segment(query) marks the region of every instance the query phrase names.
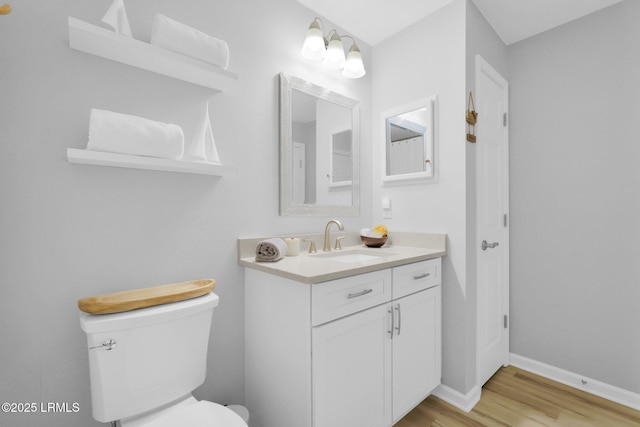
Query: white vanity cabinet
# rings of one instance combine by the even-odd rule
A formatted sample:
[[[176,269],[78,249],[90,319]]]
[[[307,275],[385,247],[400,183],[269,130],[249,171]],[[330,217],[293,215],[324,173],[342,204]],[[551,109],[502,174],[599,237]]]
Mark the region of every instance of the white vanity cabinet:
[[[441,292],[440,285],[393,301],[393,309],[396,316],[396,328],[392,341],[393,352],[392,357],[393,422],[395,423],[428,396],[435,387],[440,384],[441,365],[440,304]]]
[[[440,382],[441,351],[440,318],[440,258],[428,260],[316,284],[306,284],[251,269],[246,269],[246,313],[245,317],[246,341],[246,403],[251,413],[252,427],[389,427],[424,399]]]

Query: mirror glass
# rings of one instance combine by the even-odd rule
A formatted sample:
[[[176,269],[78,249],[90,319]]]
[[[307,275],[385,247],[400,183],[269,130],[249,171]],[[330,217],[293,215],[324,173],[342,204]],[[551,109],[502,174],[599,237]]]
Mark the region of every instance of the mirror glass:
[[[405,182],[409,180],[436,180],[436,127],[435,116],[437,104],[437,97],[432,97],[384,113],[385,157],[383,183]]]
[[[359,105],[356,101],[298,78],[280,74],[280,215],[359,215]]]

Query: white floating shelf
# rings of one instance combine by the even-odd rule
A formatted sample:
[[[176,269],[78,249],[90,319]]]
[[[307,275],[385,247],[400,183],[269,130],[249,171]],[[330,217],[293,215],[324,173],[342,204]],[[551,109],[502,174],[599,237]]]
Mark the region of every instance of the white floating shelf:
[[[195,174],[222,176],[237,172],[237,168],[233,167],[210,163],[165,159],[132,155],[104,152],[82,149],[77,149],[67,148],[67,158],[70,163],[103,166],[126,168],[149,170]]]
[[[68,17],[69,31],[69,46],[74,49],[181,80],[220,91],[224,91],[238,82],[238,75],[210,64],[164,49],[136,39],[118,34],[110,30],[84,22],[75,18]]]

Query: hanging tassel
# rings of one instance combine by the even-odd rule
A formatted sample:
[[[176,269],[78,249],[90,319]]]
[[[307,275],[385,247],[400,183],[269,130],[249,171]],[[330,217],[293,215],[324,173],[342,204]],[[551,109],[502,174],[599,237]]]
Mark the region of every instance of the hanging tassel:
[[[477,122],[478,113],[475,111],[475,107],[472,92],[469,93],[468,105],[466,113],[466,121],[468,125],[467,141],[474,143],[476,142],[475,129],[475,125]]]

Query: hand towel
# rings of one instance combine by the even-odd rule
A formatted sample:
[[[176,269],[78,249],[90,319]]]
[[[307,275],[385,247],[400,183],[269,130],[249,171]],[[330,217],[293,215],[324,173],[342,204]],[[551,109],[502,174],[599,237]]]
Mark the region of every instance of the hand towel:
[[[207,102],[203,116],[200,121],[190,147],[188,153],[185,153],[183,160],[200,161],[217,164],[221,164],[221,162],[217,150],[209,117],[209,104]]]
[[[287,251],[287,245],[283,239],[277,238],[272,238],[263,241],[258,244],[256,248],[256,258],[255,256],[257,262],[274,262],[279,260],[284,257]]]
[[[89,138],[87,149],[100,151],[172,159],[179,159],[183,157],[184,143],[184,135],[182,129],[176,125],[153,121],[145,118],[113,112],[105,110],[92,109],[90,115]]]
[[[132,37],[132,33],[130,27],[123,0],[114,0],[114,1],[103,17],[102,22],[112,27],[115,32],[125,36]]]
[[[228,44],[224,41],[208,35],[200,31],[181,23],[171,19],[161,14],[156,14],[152,27],[151,44],[169,50],[215,65],[223,69],[227,69],[229,64],[229,49]]]

